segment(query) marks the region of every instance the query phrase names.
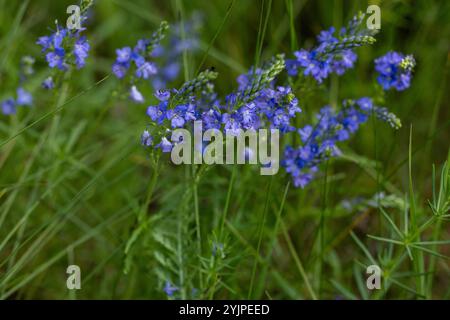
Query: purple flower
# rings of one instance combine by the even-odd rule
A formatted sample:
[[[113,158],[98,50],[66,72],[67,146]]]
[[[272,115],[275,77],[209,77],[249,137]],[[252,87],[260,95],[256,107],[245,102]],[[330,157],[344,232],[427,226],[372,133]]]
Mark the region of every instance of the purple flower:
[[[201,117],[203,125],[204,130],[213,129],[220,129],[221,127],[221,120],[222,118],[221,113],[214,109],[210,109],[202,113]]]
[[[147,79],[152,75],[153,75],[157,73],[157,69],[154,63],[147,62],[143,61],[145,62],[140,62],[136,71],[136,76],[139,78]]]
[[[356,102],[361,109],[361,110],[365,111],[369,111],[372,110],[373,106],[373,103],[371,98],[365,97],[359,98],[361,99],[356,100]]]
[[[144,98],[142,94],[140,93],[136,87],[137,86],[132,86],[130,89],[130,96],[131,100],[137,103],[142,103],[144,102]]]
[[[116,51],[117,59],[116,57],[116,62],[121,63],[127,63],[130,61],[131,57],[132,51],[130,47],[123,47],[125,48],[117,49]]]
[[[74,32],[64,28],[58,27],[57,31],[49,36],[40,37],[36,43],[42,47],[42,52],[46,52],[46,60],[50,68],[57,68],[61,70],[67,70],[69,65],[76,65],[78,69],[82,68],[85,64],[85,60],[88,56],[89,49],[89,45],[85,37],[80,37],[80,31]]]
[[[349,49],[341,52],[340,54],[336,55],[331,64],[331,68],[336,74],[341,75],[345,73],[346,69],[353,68],[355,63],[357,59],[357,55],[351,50]]]
[[[385,55],[376,59],[375,62],[375,69],[379,75],[377,78],[378,83],[382,86],[385,91],[391,88],[395,88],[398,92],[409,88],[412,76],[412,72],[415,66],[415,61],[412,55],[405,56],[402,54],[397,52],[391,51]]]
[[[85,64],[85,60],[88,56],[88,51],[89,53],[90,46],[88,42],[84,36],[76,41],[74,47],[74,51],[75,61],[78,69],[82,68]]]
[[[318,46],[309,50],[302,50],[294,52],[295,59],[288,59],[286,62],[286,68],[290,76],[294,76],[298,74],[300,68],[303,69],[303,74],[307,76],[312,76],[318,83],[322,83],[332,72],[342,76],[348,68],[353,68],[357,57],[352,48],[358,47],[365,44],[373,43],[374,39],[371,35],[372,31],[365,28],[361,28],[363,21],[361,17],[355,17],[346,28],[342,28],[340,34],[335,36],[335,28],[331,27],[330,29],[321,32],[317,38],[319,42]]]
[[[172,297],[173,297],[174,293],[180,289],[172,285],[170,281],[166,281],[166,283],[164,289],[163,289],[167,296]]]
[[[115,74],[117,78],[121,79],[125,76],[129,66],[128,66],[125,64],[119,63],[115,63],[114,65],[113,63],[112,70],[114,74]]]
[[[48,63],[50,68],[54,68],[56,67],[61,70],[65,70],[66,68],[64,64],[64,58],[65,54],[64,49],[59,49],[54,51],[53,51],[46,54],[46,59]]]
[[[2,112],[4,115],[8,115],[15,114],[16,112],[15,101],[13,100],[15,99],[9,98],[7,99],[1,103]]]
[[[52,77],[48,77],[43,81],[42,86],[45,89],[50,90],[54,88],[54,84],[53,79]]]
[[[147,130],[146,130],[142,133],[141,138],[141,144],[146,147],[148,147],[152,145],[153,143],[153,138]]]
[[[331,27],[327,30],[325,30],[321,31],[317,38],[320,44],[321,43],[334,43],[338,42],[338,39],[334,37],[335,29],[334,27]]]
[[[298,130],[300,136],[303,143],[298,149],[287,146],[284,153],[284,158],[281,163],[292,177],[294,186],[303,188],[313,179],[318,165],[328,158],[340,155],[340,151],[335,143],[350,139],[350,134],[356,132],[361,124],[367,121],[368,116],[355,107],[355,102],[351,101],[343,101],[344,108],[338,113],[328,106],[322,108],[316,116],[318,123],[313,126],[308,125]],[[365,104],[372,103],[364,98],[358,100]]]
[[[188,104],[185,104],[179,105],[174,108],[167,111],[167,117],[170,121],[171,119],[171,124],[172,128],[179,128],[184,126],[187,121],[192,121],[196,120],[196,116],[195,105],[191,103]]]
[[[170,91],[162,89],[156,91],[155,96],[158,100],[163,101],[167,101],[170,97]]]
[[[33,98],[31,94],[23,89],[24,88],[18,88],[17,91],[17,95],[16,104],[20,106],[31,106],[33,102]]]
[[[240,119],[240,115],[238,113],[234,112],[230,114],[225,112],[222,116],[222,123],[224,123],[224,127],[226,134],[231,134],[229,135],[237,136],[242,128],[241,125]]]
[[[149,106],[147,109],[147,114],[151,119],[161,125],[166,118],[166,112],[168,101],[163,101],[165,102],[161,102],[158,106]]]
[[[161,149],[163,153],[171,152],[172,148],[173,148],[173,144],[165,137],[164,136],[161,140],[161,141],[156,147]]]

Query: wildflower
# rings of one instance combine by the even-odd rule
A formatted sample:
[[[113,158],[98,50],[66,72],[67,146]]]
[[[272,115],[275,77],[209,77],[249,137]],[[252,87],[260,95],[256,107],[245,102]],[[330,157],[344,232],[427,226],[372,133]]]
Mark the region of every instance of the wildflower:
[[[157,73],[157,69],[155,65],[155,64],[149,62],[143,61],[142,61],[137,64],[138,69],[136,71],[136,75],[138,78],[149,79],[150,76],[155,74]]]
[[[162,124],[163,122],[167,117],[166,112],[168,103],[166,101],[162,101],[158,106],[149,106],[147,109],[147,114],[152,120],[158,124]]]
[[[380,74],[377,78],[378,83],[382,86],[385,91],[391,88],[395,88],[398,92],[409,88],[412,76],[412,72],[415,66],[415,60],[412,55],[405,56],[399,52],[390,51],[385,55],[376,59],[375,62],[375,70]]]
[[[23,56],[21,60],[21,74],[25,77],[32,75],[34,72],[33,66],[35,62],[35,60],[33,57],[29,56]]]
[[[137,86],[132,86],[130,89],[130,96],[131,100],[137,103],[142,103],[144,102],[144,98],[142,94],[140,93],[136,87]]]
[[[155,96],[158,100],[163,101],[167,101],[170,97],[170,91],[161,89],[156,91]]]
[[[1,103],[1,105],[2,113],[5,115],[9,115],[17,113],[16,112],[16,106],[15,102],[13,98],[9,98],[5,100]]]
[[[236,112],[232,112],[234,113],[224,113],[222,116],[222,122],[224,125],[224,129],[226,133],[232,135],[237,136],[240,132],[242,129],[240,117],[240,114]]]
[[[224,245],[223,243],[217,242],[213,242],[212,245],[212,255],[215,256],[219,253],[222,259],[225,258]]]
[[[372,44],[376,40],[371,36],[375,33],[363,27],[363,15],[359,15],[351,20],[347,27],[342,28],[339,34],[335,34],[335,30],[333,27],[320,33],[318,37],[319,45],[311,50],[301,50],[294,52],[295,59],[287,59],[286,66],[289,75],[294,76],[298,74],[300,68],[305,76],[312,76],[318,83],[322,83],[332,72],[340,75],[344,74],[347,69],[353,68],[355,62],[357,57],[352,49],[366,44]]]
[[[42,47],[42,52],[45,53],[46,60],[50,68],[57,68],[61,70],[67,70],[70,65],[74,65],[79,69],[84,68],[86,57],[87,59],[90,47],[87,39],[81,36],[81,31],[85,30],[85,29],[74,31],[57,26],[57,31],[49,36],[41,36],[36,43]]]
[[[179,288],[173,285],[172,285],[170,281],[166,281],[166,283],[163,290],[164,290],[168,297],[173,297],[174,293],[179,290]]]
[[[23,89],[24,88],[18,88],[17,91],[17,95],[16,104],[20,106],[31,106],[32,104],[33,99],[31,94]]]
[[[141,136],[141,143],[143,146],[148,147],[152,145],[153,143],[153,138],[148,131],[149,130],[145,130]]]
[[[147,57],[151,57],[151,52],[156,45],[158,45],[164,36],[164,34],[168,27],[166,22],[163,21],[157,31],[154,32],[151,39],[140,39],[134,47],[133,49],[127,46],[116,50],[116,60],[111,69],[118,79],[121,79],[125,77],[133,62],[136,67],[135,76],[139,78],[148,79],[157,73],[157,68],[154,63],[146,60]]]
[[[75,61],[78,69],[82,68],[85,64],[85,60],[88,56],[88,51],[89,53],[90,46],[88,42],[85,37],[83,37],[75,41],[74,50],[73,52],[75,57]]]
[[[286,147],[282,164],[286,168],[286,172],[292,176],[294,186],[303,188],[312,181],[320,163],[331,157],[339,156],[340,152],[336,144],[338,142],[344,141],[349,139],[352,133],[356,132],[361,124],[367,121],[368,117],[362,110],[358,109],[356,104],[344,103],[344,107],[342,111],[337,113],[328,106],[322,108],[316,116],[318,123],[314,126],[308,125],[298,130],[303,145],[297,148],[290,147]]]
[[[201,114],[201,119],[203,124],[203,128],[206,130],[211,129],[220,129],[222,120],[222,116],[219,111],[216,110],[211,108]]]
[[[125,48],[117,49],[116,52],[117,56],[116,61],[118,63],[124,64],[128,64],[130,61],[132,53],[132,51],[130,47],[123,47]]]
[[[115,74],[118,79],[120,79],[124,78],[128,69],[129,68],[125,65],[120,63],[115,63],[114,65],[113,63],[112,70],[114,74]]]
[[[177,106],[173,109],[168,110],[166,114],[168,119],[171,120],[171,124],[172,128],[180,128],[184,126],[187,121],[192,121],[196,120],[196,116],[195,105],[191,103],[187,104],[183,104]]]
[[[161,42],[152,49],[151,56],[157,61],[155,61],[158,71],[158,73],[153,76],[152,83],[155,90],[164,88],[171,82],[177,78],[181,69],[182,56],[184,52],[195,52],[199,47],[199,36],[198,31],[201,25],[201,18],[197,15],[194,14],[191,18],[184,21],[182,26],[180,22],[179,24],[172,25],[167,36],[167,41]]]

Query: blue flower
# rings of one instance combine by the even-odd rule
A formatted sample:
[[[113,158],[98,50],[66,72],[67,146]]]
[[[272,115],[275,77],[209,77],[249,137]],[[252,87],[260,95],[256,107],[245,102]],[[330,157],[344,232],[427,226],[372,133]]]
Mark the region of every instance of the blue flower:
[[[187,103],[189,104],[184,104],[176,106],[174,109],[167,110],[167,117],[170,121],[171,119],[171,124],[172,128],[179,128],[184,126],[187,121],[193,121],[197,119],[196,114],[195,105],[191,103]]]
[[[56,67],[61,70],[65,70],[66,68],[64,59],[65,55],[65,53],[64,49],[55,49],[55,51],[50,52],[46,54],[46,59],[50,68],[54,68]]]
[[[397,52],[391,51],[385,55],[376,59],[375,62],[375,70],[380,74],[377,78],[378,83],[382,86],[385,91],[391,88],[395,88],[398,92],[409,88],[412,76],[412,72],[415,66],[415,61],[411,54],[406,56],[402,54]]]
[[[167,118],[166,111],[168,103],[167,101],[163,101],[157,106],[149,106],[147,109],[147,114],[152,120],[158,124],[162,124],[165,119]]]
[[[155,96],[158,100],[163,101],[167,101],[170,97],[170,91],[168,90],[161,89],[156,91]]]
[[[125,64],[119,63],[115,63],[114,65],[113,63],[112,70],[114,74],[115,74],[118,79],[120,79],[124,78],[127,72],[128,68],[129,67]]]
[[[78,69],[82,68],[85,64],[85,60],[88,56],[88,51],[89,53],[90,46],[88,42],[85,37],[81,37],[83,38],[78,39],[75,43],[73,52],[75,57],[75,61]]]
[[[163,290],[167,295],[167,296],[171,298],[173,297],[175,292],[179,290],[179,288],[173,285],[172,285],[170,281],[166,281],[166,283]]]
[[[2,112],[4,115],[8,115],[15,114],[16,112],[16,106],[15,102],[13,98],[9,98],[7,99],[1,103]]]
[[[33,102],[33,98],[31,94],[23,89],[24,88],[18,88],[17,91],[17,95],[16,104],[20,106],[31,106]]]
[[[340,151],[336,144],[338,142],[348,140],[351,134],[356,132],[361,124],[367,121],[368,117],[363,108],[356,108],[360,105],[352,101],[343,101],[344,108],[338,113],[328,106],[322,108],[316,116],[318,122],[314,126],[307,125],[297,131],[301,138],[303,144],[299,148],[294,148],[289,146],[285,148],[284,158],[281,164],[292,177],[294,186],[303,188],[313,179],[315,174],[318,170],[318,165],[327,159],[340,155]],[[362,104],[366,109],[371,102],[366,98],[362,98],[356,101]]]
[[[144,98],[142,94],[140,93],[136,87],[137,86],[132,86],[130,89],[130,96],[131,100],[138,103],[142,103],[144,102]]]
[[[344,74],[346,70],[353,67],[357,57],[352,49],[365,44],[372,44],[375,40],[371,35],[375,32],[363,27],[363,20],[361,15],[352,19],[348,26],[341,29],[341,31],[337,36],[333,27],[320,33],[318,37],[319,45],[311,50],[301,50],[294,52],[295,59],[288,59],[286,62],[286,68],[290,76],[294,76],[298,74],[300,68],[303,69],[304,76],[312,76],[318,83],[322,83],[332,72],[340,75]]]
[[[148,147],[152,145],[153,143],[153,138],[148,131],[149,130],[146,130],[142,133],[141,138],[141,144],[146,147]]]
[[[42,47],[42,52],[44,52],[48,50],[52,45],[52,36],[41,36],[43,37],[39,37],[37,42],[35,43]]]
[[[357,100],[356,101],[356,102],[361,109],[361,110],[366,111],[371,111],[373,107],[373,103],[371,98],[365,97],[363,97]]]
[[[201,114],[201,118],[204,130],[213,129],[219,129],[221,128],[222,116],[219,111],[218,111],[214,109],[210,109],[206,111],[205,111]]]
[[[132,51],[130,47],[123,47],[125,48],[117,49],[116,52],[117,57],[116,58],[116,62],[123,64],[129,63],[131,58],[132,52]]]
[[[161,149],[163,153],[171,152],[173,145],[166,137],[162,137],[161,141],[156,147]]]

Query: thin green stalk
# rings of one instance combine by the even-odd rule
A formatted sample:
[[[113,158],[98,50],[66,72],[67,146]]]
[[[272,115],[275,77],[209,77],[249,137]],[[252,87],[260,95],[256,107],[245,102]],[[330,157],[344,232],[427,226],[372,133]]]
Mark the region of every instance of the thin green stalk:
[[[197,172],[195,164],[191,165],[192,169],[193,185],[194,203],[194,207],[196,227],[197,245],[198,249],[199,269],[199,273],[200,289],[202,292],[203,288],[203,276],[201,270],[201,262],[202,248],[201,229],[199,209],[198,190],[198,185]]]
[[[265,223],[267,213],[268,209],[269,201],[274,178],[274,176],[271,176],[268,188],[266,195],[266,199],[263,211],[263,214],[261,222],[259,228],[259,233],[257,246],[256,251],[257,251],[257,255],[260,255],[260,251],[262,240]],[[247,299],[251,299],[253,291],[254,282],[256,274],[257,264],[258,266],[258,261],[255,257],[252,273],[249,290]]]
[[[223,212],[219,230],[219,240],[222,240],[224,226],[227,214],[230,201],[231,197],[232,190],[237,171],[237,165],[234,165],[229,186],[227,193],[226,200]]]

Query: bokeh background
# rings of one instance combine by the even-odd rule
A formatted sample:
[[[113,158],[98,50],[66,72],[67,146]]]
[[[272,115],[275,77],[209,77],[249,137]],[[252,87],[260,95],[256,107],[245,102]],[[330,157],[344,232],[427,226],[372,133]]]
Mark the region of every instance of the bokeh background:
[[[155,240],[156,229],[169,238],[179,232],[176,215],[181,211],[192,214],[191,201],[182,200],[190,186],[189,170],[173,166],[166,157],[156,184],[154,197],[146,211],[150,221],[130,253],[124,253],[153,174],[148,154],[139,144],[139,136],[148,123],[144,105],[136,105],[112,95],[120,83],[111,77],[96,87],[90,87],[110,72],[117,48],[132,45],[139,39],[150,35],[163,19],[175,24],[199,13],[203,24],[199,31],[199,50],[187,53],[188,71],[194,73],[229,9],[230,14],[206,56],[204,67],[213,67],[220,73],[215,85],[219,93],[225,94],[236,88],[236,77],[250,68],[254,62],[261,12],[271,1],[236,0],[230,10],[230,1],[202,1],[97,0],[91,13],[86,33],[92,46],[85,70],[72,73],[69,84],[59,96],[40,90],[40,84],[49,72],[35,40],[54,29],[54,22],[67,20],[66,8],[72,1],[0,1],[0,100],[13,93],[19,80],[20,56],[29,55],[36,57],[36,74],[29,85],[35,101],[33,109],[20,111],[16,117],[0,116],[0,140],[4,141],[28,124],[40,121],[0,148],[0,297],[11,299],[62,299],[73,298],[108,299],[113,298],[166,299],[164,278],[173,266],[169,263],[164,267],[164,251]],[[402,221],[401,203],[409,193],[408,154],[410,134],[412,129],[412,175],[416,205],[423,221],[431,215],[427,201],[432,198],[432,165],[439,171],[449,152],[449,81],[450,1],[323,1],[272,1],[261,59],[267,59],[277,53],[312,47],[319,32],[330,26],[341,27],[360,10],[364,12],[370,3],[381,6],[381,30],[374,45],[358,49],[357,66],[341,77],[330,79],[322,89],[299,98],[305,116],[298,120],[306,125],[314,112],[331,101],[374,94],[374,59],[390,50],[413,54],[417,62],[411,88],[403,92],[388,92],[384,104],[402,120],[403,127],[397,132],[382,124],[366,124],[344,149],[352,159],[336,159],[327,170],[328,180],[319,179],[305,189],[289,188],[284,206],[282,227],[273,233],[277,213],[288,178],[281,170],[270,186],[270,177],[261,177],[252,167],[239,168],[228,207],[226,254],[212,291],[208,288],[196,293],[190,291],[185,296],[195,298],[311,299],[301,271],[303,267],[319,298],[418,298],[417,293],[395,284],[381,294],[362,293],[364,270],[358,262],[365,263],[366,255],[349,233],[356,235],[373,255],[380,258],[389,250],[366,238],[367,234],[382,234],[385,229],[379,211],[372,207],[344,206],[356,199],[372,199],[379,190],[394,197],[390,213],[395,221]],[[202,272],[208,275],[211,244],[216,242],[213,231],[226,204],[232,166],[217,166],[208,171],[198,185],[198,199],[202,230],[204,260]],[[427,289],[426,298],[448,299],[450,293],[448,259],[435,260],[433,287]],[[82,290],[71,291],[66,288],[66,269],[69,264],[78,264],[82,271]],[[409,288],[415,287],[411,261],[402,260],[397,281]],[[320,216],[325,218],[322,259],[317,254],[317,232]],[[59,103],[80,93],[84,93],[69,101],[61,112],[41,119]],[[194,273],[200,269],[188,258],[176,267]],[[449,240],[448,224],[442,223],[440,239]],[[261,229],[263,236],[260,255],[255,254]],[[439,248],[441,255],[450,255],[448,244]],[[267,211],[266,224],[260,227],[265,207]],[[152,88],[142,88],[144,95],[151,96]],[[256,276],[252,277],[254,261],[258,261]],[[255,288],[248,294],[251,280]],[[184,81],[180,75],[175,87]],[[162,251],[163,259],[154,254]],[[190,239],[177,239],[189,244]]]

